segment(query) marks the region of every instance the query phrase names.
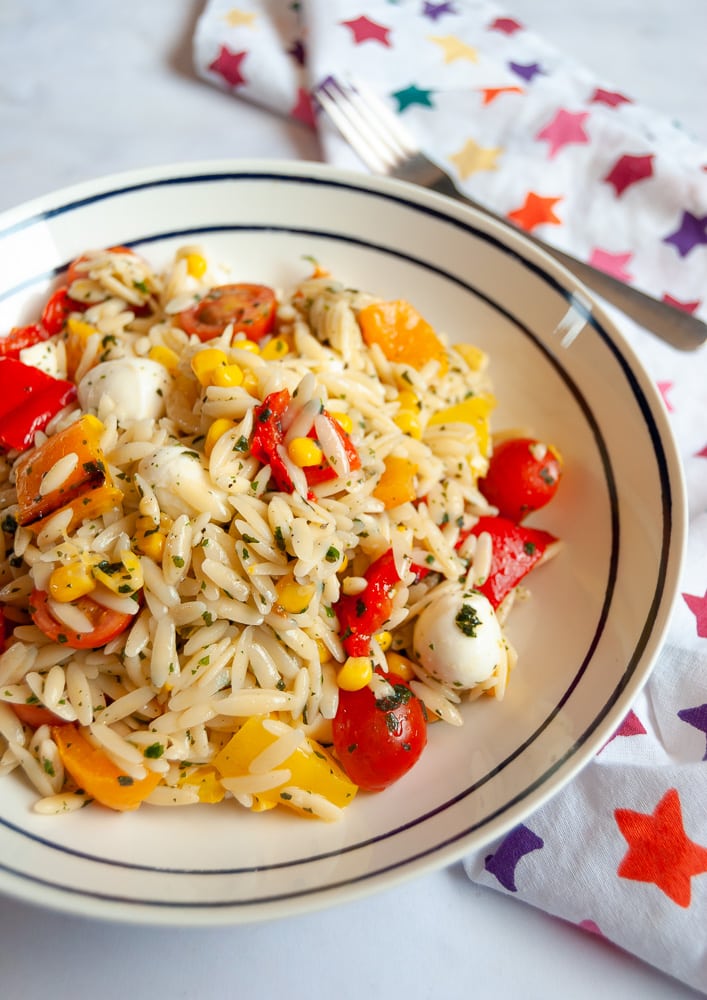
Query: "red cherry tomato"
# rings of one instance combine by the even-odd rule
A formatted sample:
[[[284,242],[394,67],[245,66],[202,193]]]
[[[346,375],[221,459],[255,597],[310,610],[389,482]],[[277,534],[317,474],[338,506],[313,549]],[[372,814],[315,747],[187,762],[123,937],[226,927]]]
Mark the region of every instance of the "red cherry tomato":
[[[19,359],[20,351],[37,343],[47,340],[50,336],[50,332],[37,322],[26,326],[12,328],[7,336],[0,338],[0,356]]]
[[[198,304],[178,314],[177,321],[185,332],[196,335],[201,341],[207,341],[220,335],[229,323],[233,323],[233,334],[241,332],[251,341],[257,342],[274,329],[276,302],[275,294],[270,287],[254,284],[230,284],[212,288]]]
[[[33,729],[37,729],[42,725],[48,725],[53,726],[66,724],[66,720],[61,718],[43,706],[24,703],[14,703],[9,705],[13,710],[20,721]]]
[[[561,463],[556,450],[532,438],[517,438],[503,441],[496,446],[492,455],[487,475],[479,481],[479,489],[490,504],[497,507],[501,516],[520,523],[529,513],[544,507],[556,494],[561,474]]]
[[[378,702],[369,687],[354,692],[340,691],[338,709],[333,722],[333,741],[337,758],[351,780],[362,788],[371,791],[381,791],[405,775],[419,759],[427,743],[426,715],[423,705],[402,678],[389,674],[385,677],[394,688],[394,696]]]
[[[92,649],[102,647],[125,630],[134,619],[131,615],[119,612],[100,605],[88,596],[84,596],[72,603],[88,617],[92,625],[91,631],[86,633],[78,633],[54,618],[49,609],[47,591],[33,590],[29,603],[31,616],[36,626],[53,641],[65,643],[73,649]]]

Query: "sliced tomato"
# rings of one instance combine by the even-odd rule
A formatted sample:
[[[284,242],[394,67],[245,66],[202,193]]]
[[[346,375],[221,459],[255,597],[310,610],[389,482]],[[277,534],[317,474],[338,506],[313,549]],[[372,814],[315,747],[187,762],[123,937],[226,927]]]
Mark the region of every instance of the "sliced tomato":
[[[488,501],[498,509],[501,516],[519,522],[530,513],[543,507],[551,501],[557,492],[561,474],[561,462],[555,449],[535,439],[525,437],[506,440],[496,446],[491,458],[487,475],[479,481],[479,489]]]
[[[43,725],[53,726],[66,724],[66,720],[63,719],[44,706],[25,703],[12,703],[10,706],[20,721],[34,729],[36,729]]]
[[[195,335],[202,341],[207,341],[221,335],[228,324],[233,323],[233,334],[244,333],[249,340],[256,342],[272,331],[275,322],[276,298],[273,289],[263,285],[242,283],[218,286],[211,289],[199,303],[177,315],[177,322],[186,333]]]
[[[133,620],[133,616],[107,608],[99,604],[89,596],[82,597],[72,603],[88,617],[92,625],[91,632],[79,633],[53,618],[48,605],[48,595],[46,591],[34,590],[29,601],[31,616],[36,626],[53,641],[67,644],[70,648],[83,649],[92,649],[102,647],[125,630]]]
[[[12,328],[6,337],[0,337],[0,357],[8,357],[19,359],[20,351],[46,340],[50,337],[49,331],[37,322],[26,326]]]
[[[409,771],[419,759],[427,743],[427,727],[424,707],[403,679],[391,674],[383,675],[393,687],[393,695],[381,701],[377,701],[369,686],[354,692],[340,691],[338,708],[332,726],[334,748],[338,759],[350,779],[362,788],[371,791],[379,791],[391,785]]]

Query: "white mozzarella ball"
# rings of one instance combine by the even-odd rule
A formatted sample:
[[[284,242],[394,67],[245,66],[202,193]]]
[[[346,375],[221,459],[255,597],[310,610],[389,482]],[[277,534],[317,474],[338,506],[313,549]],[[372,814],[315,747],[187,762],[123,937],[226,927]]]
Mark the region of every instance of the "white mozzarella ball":
[[[78,384],[78,398],[82,409],[104,417],[113,413],[121,424],[148,418],[157,419],[165,413],[165,397],[170,385],[170,377],[163,365],[146,358],[129,357],[102,362],[88,371]]]
[[[214,486],[207,469],[203,467],[197,453],[178,445],[165,445],[139,463],[138,473],[152,488],[156,496],[161,510],[174,519],[183,513],[192,518],[195,514],[209,512],[216,521],[228,521],[233,517],[233,511],[227,501],[226,493]]]
[[[477,592],[465,592],[459,588],[444,593],[430,603],[419,616],[414,628],[413,645],[416,657],[432,677],[457,689],[469,689],[490,677],[505,655],[504,641],[500,626],[492,606],[485,596]]]

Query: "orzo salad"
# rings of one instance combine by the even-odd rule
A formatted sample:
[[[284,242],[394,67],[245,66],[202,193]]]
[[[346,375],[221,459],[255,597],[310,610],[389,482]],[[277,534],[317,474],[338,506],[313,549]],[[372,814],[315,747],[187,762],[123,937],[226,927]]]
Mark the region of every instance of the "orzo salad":
[[[526,575],[558,548],[554,535],[524,523],[525,516],[552,500],[561,477],[560,459],[552,446],[520,432],[490,432],[494,404],[486,354],[468,343],[451,346],[407,300],[388,300],[346,286],[316,263],[302,263],[303,280],[287,295],[263,285],[237,282],[197,246],[185,246],[159,274],[142,255],[124,247],[88,252],[73,262],[36,323],[11,330],[0,342],[0,519],[4,544],[0,580],[0,773],[21,773],[37,792],[36,811],[54,815],[94,802],[115,810],[228,801],[257,812],[284,805],[300,814],[335,820],[360,789],[378,792],[406,774],[424,751],[429,723],[463,725],[462,703],[485,695],[501,700],[517,658],[503,628]]]

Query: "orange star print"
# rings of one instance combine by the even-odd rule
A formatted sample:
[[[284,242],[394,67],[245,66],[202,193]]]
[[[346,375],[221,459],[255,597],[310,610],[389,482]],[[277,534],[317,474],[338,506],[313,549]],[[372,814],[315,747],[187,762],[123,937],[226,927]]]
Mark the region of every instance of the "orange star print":
[[[627,879],[654,884],[679,906],[687,908],[691,900],[691,877],[707,872],[707,849],[688,839],[683,826],[680,799],[676,789],[670,789],[659,802],[653,814],[649,815],[626,809],[617,809],[614,814],[618,826],[630,847],[616,871],[619,876]]]
[[[508,218],[517,225],[527,231],[532,231],[536,226],[547,223],[556,224],[561,224],[561,220],[553,213],[553,207],[562,199],[558,197],[543,197],[528,191],[525,202],[520,208],[508,213]]]

